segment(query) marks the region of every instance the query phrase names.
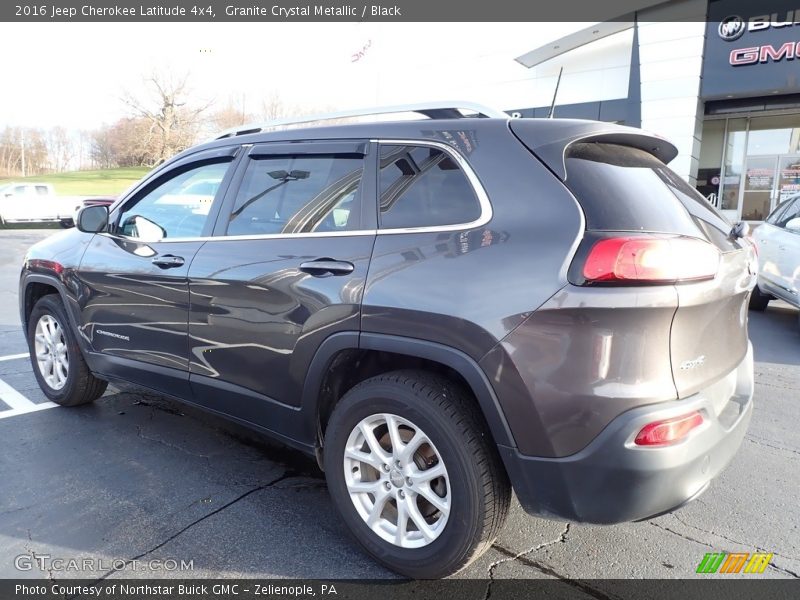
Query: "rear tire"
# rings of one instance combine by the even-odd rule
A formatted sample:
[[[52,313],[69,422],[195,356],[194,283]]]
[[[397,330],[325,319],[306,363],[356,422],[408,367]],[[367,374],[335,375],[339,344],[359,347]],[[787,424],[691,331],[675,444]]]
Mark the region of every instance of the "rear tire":
[[[52,294],[43,297],[36,303],[30,316],[28,326],[28,344],[34,374],[41,389],[50,400],[63,406],[76,406],[92,402],[103,394],[107,386],[107,382],[97,378],[90,372],[79,347],[75,335],[70,327],[64,306],[57,295]]]
[[[324,466],[329,490],[337,510],[360,545],[378,561],[394,571],[412,578],[441,578],[459,571],[490,547],[504,523],[510,503],[510,485],[479,409],[467,394],[447,379],[421,371],[396,371],[368,379],[347,392],[334,409],[325,433]]]
[[[767,307],[772,297],[771,295],[765,294],[759,289],[758,285],[756,285],[751,294],[749,302],[749,309],[756,311],[764,311]]]

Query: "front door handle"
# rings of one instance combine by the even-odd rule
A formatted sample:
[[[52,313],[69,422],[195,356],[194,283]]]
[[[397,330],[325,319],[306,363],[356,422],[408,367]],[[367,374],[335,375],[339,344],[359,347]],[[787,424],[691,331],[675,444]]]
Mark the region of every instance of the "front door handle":
[[[353,272],[355,266],[351,263],[346,261],[340,261],[329,258],[322,258],[313,261],[303,262],[300,266],[300,270],[315,276],[322,276],[327,274],[340,275],[345,275]]]
[[[183,257],[167,254],[152,259],[152,264],[153,264],[163,269],[176,268],[184,265],[185,261]]]

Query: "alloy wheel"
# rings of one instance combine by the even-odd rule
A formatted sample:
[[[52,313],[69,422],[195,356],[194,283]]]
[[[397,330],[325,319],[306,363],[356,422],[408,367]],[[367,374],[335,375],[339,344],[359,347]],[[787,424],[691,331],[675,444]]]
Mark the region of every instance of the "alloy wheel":
[[[39,371],[48,386],[54,390],[61,390],[66,383],[69,371],[69,360],[66,341],[63,329],[57,320],[52,315],[46,314],[41,316],[36,325],[34,347],[36,359]]]
[[[343,461],[345,481],[350,498],[357,511],[369,528],[384,540],[402,548],[420,548],[432,543],[444,531],[451,509],[451,489],[447,470],[440,454],[428,436],[417,426],[407,419],[393,414],[382,413],[370,416],[360,421],[352,430],[346,444]]]

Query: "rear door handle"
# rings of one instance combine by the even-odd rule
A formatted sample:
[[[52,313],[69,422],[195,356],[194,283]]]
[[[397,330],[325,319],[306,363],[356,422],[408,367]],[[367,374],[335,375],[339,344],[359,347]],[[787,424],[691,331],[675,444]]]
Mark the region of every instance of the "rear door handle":
[[[327,274],[340,275],[345,275],[353,272],[355,266],[351,263],[346,261],[340,261],[329,258],[323,258],[315,260],[301,263],[300,270],[315,276],[322,276]]]
[[[176,268],[184,265],[185,261],[183,257],[167,254],[152,259],[152,264],[153,264],[163,269]]]

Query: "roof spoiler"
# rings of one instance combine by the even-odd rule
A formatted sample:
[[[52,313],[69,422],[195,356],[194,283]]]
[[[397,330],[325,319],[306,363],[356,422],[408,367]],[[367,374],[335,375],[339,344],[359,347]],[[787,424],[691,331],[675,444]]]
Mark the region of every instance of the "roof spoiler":
[[[567,176],[565,159],[570,145],[579,142],[599,142],[619,144],[638,148],[652,155],[667,164],[677,156],[678,150],[673,144],[658,135],[630,127],[594,121],[570,119],[547,120],[541,119],[517,119],[509,121],[510,130],[552,171],[564,182]]]

